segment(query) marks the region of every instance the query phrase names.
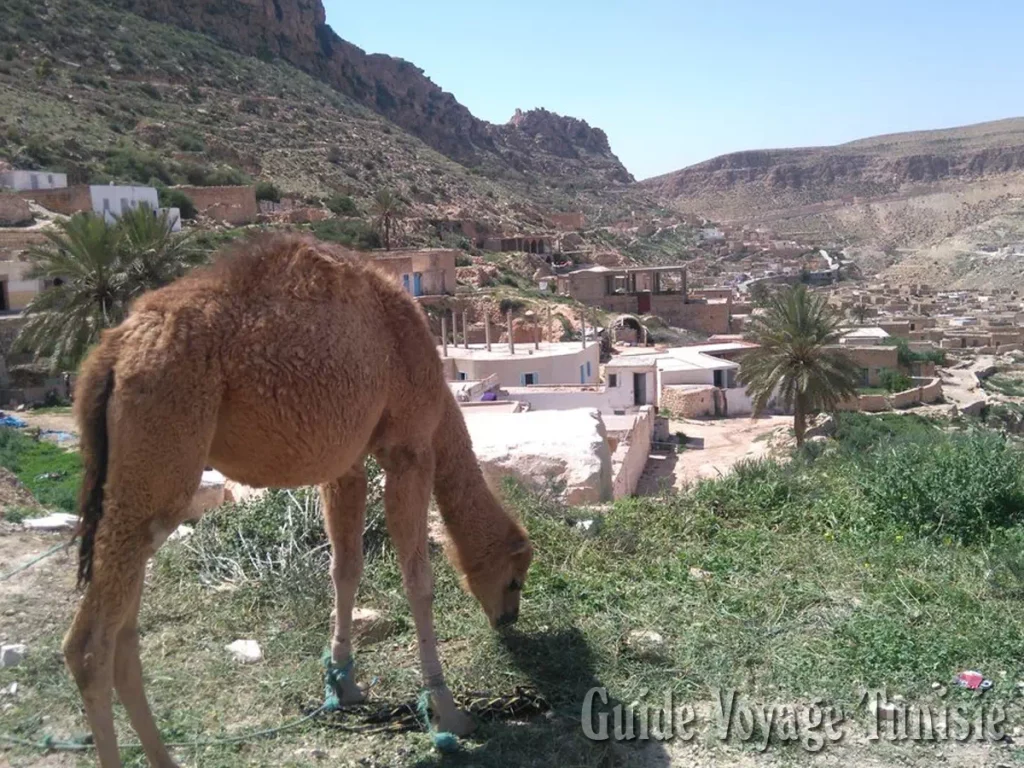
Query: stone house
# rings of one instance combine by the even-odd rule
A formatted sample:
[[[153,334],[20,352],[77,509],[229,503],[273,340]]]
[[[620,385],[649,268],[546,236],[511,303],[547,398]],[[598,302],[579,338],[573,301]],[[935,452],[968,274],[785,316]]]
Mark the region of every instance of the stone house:
[[[456,274],[455,257],[462,252],[452,249],[397,249],[388,251],[374,251],[369,254],[369,260],[384,272],[395,278],[407,292],[416,297],[440,296],[454,294],[456,286]]]
[[[724,298],[693,298],[687,294],[687,271],[684,265],[674,266],[620,268],[614,269],[600,266],[579,269],[557,277],[557,292],[575,299],[583,303],[623,315],[656,315],[671,325],[705,332],[710,334],[730,332],[731,296]]]
[[[898,351],[896,346],[878,345],[869,345],[865,346],[846,344],[832,348],[843,352],[850,357],[860,372],[860,386],[881,387],[883,373],[887,370],[899,370]]]

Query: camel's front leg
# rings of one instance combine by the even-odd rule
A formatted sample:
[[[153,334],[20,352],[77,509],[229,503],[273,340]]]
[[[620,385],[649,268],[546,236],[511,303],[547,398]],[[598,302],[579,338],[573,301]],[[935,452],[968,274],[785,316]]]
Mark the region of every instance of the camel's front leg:
[[[357,590],[363,567],[363,536],[367,485],[364,464],[360,461],[348,474],[320,488],[326,527],[332,546],[332,563],[331,570],[335,593],[335,623],[331,647],[331,661],[337,672],[332,677],[340,706],[364,701],[365,693],[356,683],[351,640],[352,615]]]
[[[419,652],[424,685],[429,689],[436,728],[462,736],[474,731],[474,720],[457,708],[445,682],[438,654],[432,616],[433,583],[428,555],[427,514],[433,476],[433,458],[430,452],[405,449],[391,449],[377,456],[386,473],[385,510],[388,530],[399,557],[405,590],[410,603],[418,638]]]

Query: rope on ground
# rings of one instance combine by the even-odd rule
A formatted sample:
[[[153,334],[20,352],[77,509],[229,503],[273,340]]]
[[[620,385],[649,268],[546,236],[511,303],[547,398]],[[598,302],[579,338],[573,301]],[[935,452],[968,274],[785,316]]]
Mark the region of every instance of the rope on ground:
[[[70,546],[73,540],[55,545],[41,554],[35,557],[18,567],[4,574],[0,575],[0,581],[5,581],[11,578],[15,575],[25,570],[65,548]]]

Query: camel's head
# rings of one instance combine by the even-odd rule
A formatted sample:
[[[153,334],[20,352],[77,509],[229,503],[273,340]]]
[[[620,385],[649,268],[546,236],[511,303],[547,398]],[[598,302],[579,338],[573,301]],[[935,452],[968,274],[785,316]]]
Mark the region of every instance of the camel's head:
[[[486,559],[465,574],[465,586],[476,598],[484,610],[493,629],[513,624],[518,618],[521,593],[533,554],[533,550],[527,534],[519,525],[513,525],[507,535],[498,540]]]

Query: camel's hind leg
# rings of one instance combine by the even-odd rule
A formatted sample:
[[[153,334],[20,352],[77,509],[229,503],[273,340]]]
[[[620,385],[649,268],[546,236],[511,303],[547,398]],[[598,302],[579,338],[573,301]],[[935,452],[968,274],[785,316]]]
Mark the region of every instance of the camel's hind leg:
[[[335,665],[345,665],[352,659],[351,625],[356,594],[363,567],[363,535],[367,484],[364,466],[361,459],[345,476],[320,488],[323,505],[326,529],[332,544],[332,563],[331,570],[335,593],[335,625],[332,640],[331,658]],[[365,698],[364,691],[355,683],[354,666],[340,681],[339,704],[358,703]]]
[[[176,764],[171,758],[163,744],[144,692],[141,661],[139,653],[138,616],[142,584],[140,580],[133,606],[128,611],[124,622],[117,636],[114,666],[114,683],[117,694],[129,717],[133,728],[136,732],[151,765],[160,768],[175,768]]]
[[[103,512],[95,534],[92,576],[64,642],[65,659],[80,689],[101,768],[116,768],[121,765],[113,723],[112,696],[115,685],[152,766],[168,768],[175,765],[163,745],[144,695],[136,627],[146,562],[185,516],[201,477],[214,421],[201,402],[193,402],[191,411],[164,409],[168,400],[157,400],[161,407],[144,408],[139,401],[117,402],[116,396],[109,407],[116,408],[110,442]],[[168,412],[180,415],[176,420],[168,417]]]
[[[429,689],[437,728],[461,736],[472,732],[475,727],[473,720],[457,708],[445,681],[438,654],[432,614],[433,582],[428,553],[427,514],[433,479],[433,456],[430,451],[398,448],[380,452],[378,458],[386,473],[385,496],[385,511],[388,530],[399,557],[405,590],[412,610],[419,643],[419,652],[424,685]]]

